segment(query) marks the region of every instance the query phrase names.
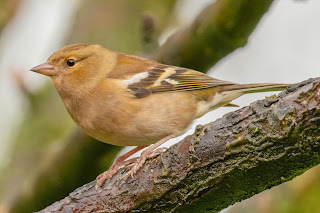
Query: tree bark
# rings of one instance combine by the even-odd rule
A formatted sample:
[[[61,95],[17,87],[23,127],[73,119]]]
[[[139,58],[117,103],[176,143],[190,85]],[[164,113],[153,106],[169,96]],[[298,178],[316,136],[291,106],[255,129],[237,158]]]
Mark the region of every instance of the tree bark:
[[[129,178],[126,182],[117,183],[126,172],[126,168],[120,169],[116,175],[96,191],[94,181],[78,188],[67,197],[41,211],[42,213],[53,212],[204,212],[217,212],[233,204],[269,188],[291,179],[319,163],[320,137],[320,78],[315,78],[300,83],[291,85],[276,97],[257,101],[239,110],[229,113],[212,123],[197,127],[194,134],[186,137],[156,158],[148,160],[133,178]]]

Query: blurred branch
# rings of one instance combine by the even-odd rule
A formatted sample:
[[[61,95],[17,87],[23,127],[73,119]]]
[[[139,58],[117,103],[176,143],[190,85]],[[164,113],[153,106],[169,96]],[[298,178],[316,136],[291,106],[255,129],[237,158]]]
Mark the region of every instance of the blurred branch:
[[[152,14],[150,13],[145,13],[142,17],[141,22],[141,26],[142,46],[142,54],[147,57],[151,54],[150,53],[157,49],[158,49],[159,45],[156,35],[156,25],[155,20]]]
[[[8,205],[9,212],[30,212],[34,210],[36,206],[40,204],[43,206],[47,203],[56,198],[61,197],[80,185],[79,183],[84,183],[96,177],[100,171],[98,162],[101,160],[101,156],[103,156],[107,153],[109,158],[108,162],[111,163],[116,155],[122,147],[119,147],[101,143],[83,133],[79,128],[75,128],[68,138],[59,143],[52,144],[42,151],[41,161],[39,161],[36,167],[30,170],[31,172],[26,174],[22,180],[21,175],[12,177],[7,183],[11,183],[5,189],[6,196],[3,199]],[[105,167],[111,166],[106,163]],[[15,187],[11,188],[14,183]]]
[[[320,77],[292,85],[276,97],[254,102],[249,106],[228,114],[214,122],[206,125],[197,127],[195,133],[173,146],[156,158],[147,161],[134,177],[118,187],[117,182],[125,173],[125,169],[120,170],[115,176],[96,191],[94,181],[77,189],[64,199],[41,211],[42,213],[55,212],[97,212],[191,212],[208,211],[217,212],[233,204],[271,187],[290,180],[310,168],[320,163],[319,153],[320,145]]]
[[[0,33],[1,33],[3,29],[7,24],[14,16],[16,13],[16,12],[22,1],[20,0],[1,0],[0,3]]]
[[[273,0],[267,0],[262,1],[258,0],[239,0],[235,2],[234,0],[217,0],[217,2],[213,3],[204,10],[190,26],[175,33],[166,41],[154,55],[154,59],[160,62],[173,65],[186,67],[205,72],[222,58],[239,47],[243,47],[247,42],[248,38],[264,14],[269,8]]]

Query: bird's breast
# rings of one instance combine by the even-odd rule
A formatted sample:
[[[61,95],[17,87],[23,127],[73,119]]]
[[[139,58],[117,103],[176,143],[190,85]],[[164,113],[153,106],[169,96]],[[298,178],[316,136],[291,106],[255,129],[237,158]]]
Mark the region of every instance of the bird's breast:
[[[113,92],[111,91],[105,92],[103,91],[92,94],[83,100],[69,100],[65,99],[64,102],[73,120],[89,135],[101,141],[111,144],[123,146],[132,145],[140,146],[152,144],[164,137],[172,134],[178,136],[185,132],[196,117],[197,106],[194,96],[189,93],[183,92],[161,93],[155,94],[142,98],[137,98],[118,91]]]

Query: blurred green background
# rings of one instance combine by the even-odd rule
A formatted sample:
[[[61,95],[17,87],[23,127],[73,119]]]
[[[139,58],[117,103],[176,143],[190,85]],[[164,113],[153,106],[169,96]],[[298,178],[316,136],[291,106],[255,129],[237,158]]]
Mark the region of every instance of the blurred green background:
[[[65,197],[76,188],[92,180],[111,165],[113,159],[122,148],[98,142],[82,133],[73,122],[49,79],[28,71],[32,67],[44,62],[56,50],[68,44],[75,43],[100,44],[110,49],[151,58],[171,34],[189,26],[201,12],[215,0],[95,0],[72,0],[68,1],[58,0],[0,0],[0,95],[1,99],[0,114],[0,136],[2,140],[0,144],[0,213],[38,211],[50,204]],[[263,17],[250,37],[246,46],[230,53],[216,64],[214,60],[206,66],[214,66],[209,70],[202,70],[215,77],[241,83],[266,82],[281,82],[292,83],[319,76],[320,24],[320,2],[283,0],[274,2]],[[289,182],[273,188],[222,211],[225,212],[260,212],[264,213],[279,212],[320,212],[320,167],[318,166]],[[232,109],[219,109],[200,119],[195,123],[209,123]],[[243,106],[269,94],[261,94],[241,98],[234,103]],[[202,52],[190,53],[193,61],[201,61]],[[217,30],[216,34],[227,43],[238,42],[231,41]],[[234,25],[228,21],[238,18],[225,15],[225,24]],[[214,45],[208,44],[203,51],[214,51]],[[241,31],[247,26],[236,26]]]

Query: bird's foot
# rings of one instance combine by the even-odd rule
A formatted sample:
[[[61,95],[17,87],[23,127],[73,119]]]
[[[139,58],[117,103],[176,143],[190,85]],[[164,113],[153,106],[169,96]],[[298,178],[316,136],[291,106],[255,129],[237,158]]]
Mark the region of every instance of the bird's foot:
[[[104,172],[97,177],[96,180],[96,189],[97,189],[107,180],[113,177],[121,166],[127,166],[127,168],[131,170],[123,176],[118,183],[119,186],[121,180],[125,181],[131,176],[132,178],[135,173],[140,169],[147,159],[153,158],[157,156],[167,149],[168,148],[157,148],[160,146],[164,143],[175,136],[169,135],[156,143],[152,145],[142,152],[141,156],[127,160],[126,159],[135,153],[144,148],[146,147],[144,146],[139,146],[135,148],[123,155],[117,158],[112,165],[109,170]]]
[[[147,159],[151,159],[156,157],[162,153],[163,152],[167,150],[167,148],[166,147],[162,147],[157,149],[152,152],[148,153],[149,152],[143,153],[142,153],[139,159],[138,158],[136,163],[133,163],[127,166],[130,170],[128,173],[123,176],[122,180],[125,181],[131,176],[133,178],[136,173],[143,165]]]
[[[167,150],[167,148],[165,147],[157,148],[160,146],[164,143],[175,136],[172,135],[170,135],[162,139],[142,152],[140,158],[137,159],[137,162],[130,165],[129,165],[131,168],[129,172],[122,177],[122,180],[125,181],[131,176],[133,179],[133,177],[142,166],[145,162],[147,159],[151,159],[157,156],[163,152]]]

